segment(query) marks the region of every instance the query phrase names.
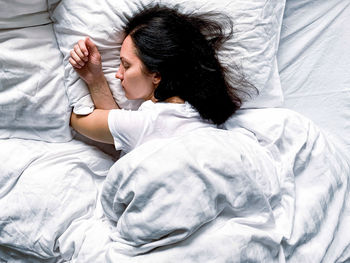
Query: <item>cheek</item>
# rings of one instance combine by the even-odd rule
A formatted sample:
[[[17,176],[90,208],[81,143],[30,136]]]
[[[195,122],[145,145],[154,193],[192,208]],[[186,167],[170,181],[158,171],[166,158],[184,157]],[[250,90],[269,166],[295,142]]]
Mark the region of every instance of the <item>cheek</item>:
[[[124,75],[124,81],[125,85],[128,85],[128,89],[129,88],[141,91],[140,90],[140,89],[145,90],[149,90],[152,85],[152,81],[149,77],[144,75],[143,73],[131,71]]]
[[[136,74],[131,73],[133,72],[129,72],[125,74],[124,73],[124,77],[123,84],[125,89],[129,91],[127,92],[134,92],[134,93],[138,90],[140,85],[140,81]]]
[[[128,99],[138,99],[138,97],[141,91],[140,86],[140,84],[137,77],[133,76],[133,74],[124,74],[124,78],[122,83],[125,94],[126,95]]]
[[[137,71],[129,70],[124,73],[123,86],[123,87],[128,98],[129,99],[142,99],[149,98],[151,94],[152,94],[154,90],[154,86],[152,82],[152,78],[144,74],[140,71]]]

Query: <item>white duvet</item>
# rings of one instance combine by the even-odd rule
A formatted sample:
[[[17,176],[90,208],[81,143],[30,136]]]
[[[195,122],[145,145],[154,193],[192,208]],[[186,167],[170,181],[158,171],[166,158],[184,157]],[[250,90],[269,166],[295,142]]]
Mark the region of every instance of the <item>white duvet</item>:
[[[112,166],[113,160],[96,149],[75,141],[62,144],[51,144],[14,140],[0,141],[0,156],[5,162],[0,165],[1,178],[0,219],[0,257],[11,262],[41,262],[23,255],[15,250],[42,258],[44,262],[233,262],[343,262],[350,257],[349,251],[350,239],[348,232],[350,221],[350,208],[348,203],[349,181],[349,165],[343,156],[312,122],[289,110],[277,109],[241,110],[227,122],[224,130],[210,128],[196,131],[185,136],[146,143],[125,156]],[[20,163],[14,156],[25,156]],[[10,252],[7,247],[15,249]]]
[[[19,262],[40,262],[38,258],[46,259],[42,262],[56,262],[58,257],[62,254],[59,239],[64,237],[64,233],[82,231],[81,240],[88,226],[85,222],[90,220],[97,212],[96,207],[100,188],[110,167],[114,162],[110,156],[104,154],[98,149],[77,141],[73,141],[66,143],[49,143],[37,141],[14,139],[0,140],[0,259],[11,262],[18,262],[14,260],[19,257]],[[20,255],[14,251],[8,251],[5,247],[13,248],[20,252],[36,256],[32,258]],[[78,249],[72,245],[70,249]]]

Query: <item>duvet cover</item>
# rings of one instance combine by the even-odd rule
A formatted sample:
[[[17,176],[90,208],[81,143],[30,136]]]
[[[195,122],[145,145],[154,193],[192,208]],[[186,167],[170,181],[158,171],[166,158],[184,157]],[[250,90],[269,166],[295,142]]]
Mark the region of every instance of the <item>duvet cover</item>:
[[[1,188],[1,257],[6,261],[21,256],[18,252],[40,258],[47,262],[197,262],[344,262],[339,259],[348,257],[350,237],[345,234],[349,226],[349,165],[344,156],[313,123],[300,115],[285,109],[243,110],[227,122],[224,129],[205,128],[181,137],[156,140],[142,145],[116,161],[96,148],[77,141],[63,144],[40,143],[14,139],[1,141],[1,158],[7,165],[1,168],[2,179]],[[13,156],[21,156],[21,162],[14,160]],[[11,255],[6,248],[14,249]],[[272,117],[276,122],[268,122]]]

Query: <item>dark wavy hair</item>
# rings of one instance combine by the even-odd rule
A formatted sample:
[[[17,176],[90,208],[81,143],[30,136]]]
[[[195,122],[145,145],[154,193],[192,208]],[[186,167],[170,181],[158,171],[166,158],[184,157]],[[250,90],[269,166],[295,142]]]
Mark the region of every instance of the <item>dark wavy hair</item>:
[[[181,13],[178,7],[170,8],[158,5],[147,6],[141,11],[128,19],[128,23],[124,29],[125,34],[130,36],[136,48],[136,53],[144,65],[146,73],[157,73],[161,76],[161,80],[153,95],[160,102],[176,95],[191,104],[199,113],[203,119],[209,120],[218,125],[223,123],[242,105],[242,95],[249,95],[248,89],[255,88],[238,72],[227,74],[227,70],[218,60],[218,50],[226,40],[233,35],[233,25],[231,19],[226,15],[214,13],[190,14]],[[224,28],[231,28],[230,32],[226,33]],[[219,22],[224,20],[226,25]]]

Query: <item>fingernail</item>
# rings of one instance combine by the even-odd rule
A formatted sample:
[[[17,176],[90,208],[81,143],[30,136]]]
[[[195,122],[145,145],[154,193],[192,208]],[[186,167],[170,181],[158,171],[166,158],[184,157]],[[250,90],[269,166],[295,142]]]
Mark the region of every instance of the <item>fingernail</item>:
[[[87,56],[88,56],[88,52],[84,52],[84,55]]]

